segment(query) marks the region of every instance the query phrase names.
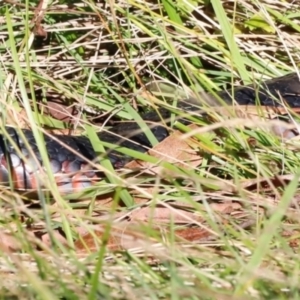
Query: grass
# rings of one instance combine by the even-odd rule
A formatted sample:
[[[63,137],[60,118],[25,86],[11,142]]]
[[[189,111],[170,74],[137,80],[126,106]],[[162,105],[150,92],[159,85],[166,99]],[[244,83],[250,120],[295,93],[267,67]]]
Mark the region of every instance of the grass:
[[[95,132],[111,125],[111,120],[134,120],[141,122],[143,113],[161,106],[173,106],[181,98],[196,97],[200,91],[214,92],[254,82],[258,85],[264,80],[296,71],[299,64],[299,20],[300,6],[295,2],[241,1],[231,2],[215,0],[209,1],[113,2],[102,4],[91,1],[44,3],[46,9],[41,25],[30,21],[36,17],[36,2],[30,0],[17,4],[5,0],[0,7],[0,78],[2,123],[32,129],[44,164],[47,192],[40,192],[34,197],[16,193],[5,187],[1,188],[1,257],[1,298],[50,299],[294,299],[299,299],[299,216],[297,199],[299,195],[299,140],[285,141],[256,126],[261,123],[268,127],[271,121],[247,121],[248,128],[243,128],[245,120],[234,115],[229,122],[224,113],[214,113],[212,124],[200,116],[193,116],[193,121],[203,125],[195,136],[194,147],[202,158],[199,167],[183,166],[177,167],[170,163],[163,164],[166,171],[161,177],[141,172],[115,170],[108,160],[104,159],[97,165],[107,176],[95,186],[74,195],[61,195],[54,183],[42,133],[49,129],[76,130],[86,135],[99,153],[103,153],[105,147],[115,147],[100,142]],[[69,108],[67,121],[48,114],[46,109],[55,98]],[[160,164],[160,160],[127,149],[119,150],[141,160]],[[148,136],[153,146],[158,143],[148,129]],[[178,129],[190,131],[185,125],[176,123]],[[79,110],[79,115],[72,116],[70,107]],[[154,93],[151,97],[145,91],[145,85]],[[33,30],[48,35],[33,36]],[[171,108],[175,115],[184,113]]]

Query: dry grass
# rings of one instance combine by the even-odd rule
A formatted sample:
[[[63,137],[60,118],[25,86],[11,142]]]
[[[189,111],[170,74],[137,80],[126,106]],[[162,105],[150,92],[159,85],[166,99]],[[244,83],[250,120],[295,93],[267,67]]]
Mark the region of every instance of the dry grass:
[[[108,178],[84,195],[63,196],[49,183],[51,194],[37,194],[37,202],[3,188],[1,194],[2,249],[0,260],[3,298],[11,297],[29,299],[265,299],[283,298],[297,299],[299,295],[299,214],[298,210],[299,180],[299,141],[283,141],[256,127],[257,122],[248,122],[248,129],[241,128],[241,119],[233,119],[230,124],[223,114],[218,114],[217,124],[207,126],[198,134],[197,146],[203,158],[198,167],[180,169],[169,165],[165,166],[181,178],[162,178],[144,174],[126,179],[123,173],[109,169]],[[193,1],[161,2],[130,1],[104,2],[41,2],[45,10],[39,20],[36,2],[22,3],[5,0],[0,6],[0,102],[3,123],[31,127],[38,137],[41,127],[87,134],[94,144],[93,131],[101,129],[112,120],[138,119],[140,114],[164,103],[196,95],[200,91],[217,91],[236,85],[258,82],[296,71],[299,64],[300,8],[297,2],[267,1],[202,1],[197,4]],[[182,239],[178,241],[175,233],[187,229],[207,230],[209,234],[193,238],[191,242]],[[91,233],[88,241],[90,252],[74,243],[82,231]],[[95,198],[112,192],[114,201],[107,205]],[[115,243],[127,250],[111,251],[110,237],[115,230]],[[120,199],[128,201],[126,209],[118,207],[114,203]],[[54,100],[60,103],[48,114],[45,110]],[[133,220],[133,227],[127,223],[113,223],[112,220]],[[37,141],[46,161],[47,157],[42,141]],[[145,91],[146,86],[158,97],[150,97]],[[275,180],[273,174],[286,181],[286,186]],[[148,204],[134,203],[135,199],[146,199]],[[206,125],[207,121],[196,115],[195,120]],[[66,235],[62,243],[59,239],[58,230]],[[168,211],[157,216],[152,210],[155,206],[158,213]],[[256,188],[256,182],[262,183],[261,189]],[[185,126],[178,124],[179,129],[188,130]],[[40,238],[46,234],[50,242]],[[79,114],[71,115],[74,107]],[[146,215],[140,207],[149,209]],[[111,168],[105,162],[102,168]],[[91,247],[91,241],[98,246]],[[65,114],[61,115],[64,106]]]

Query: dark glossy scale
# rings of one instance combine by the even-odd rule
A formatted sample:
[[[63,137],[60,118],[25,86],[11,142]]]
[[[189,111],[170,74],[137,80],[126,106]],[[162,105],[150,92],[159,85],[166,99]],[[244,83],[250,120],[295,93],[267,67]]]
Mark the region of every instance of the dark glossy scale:
[[[244,87],[239,87],[235,88],[233,93],[235,101],[240,105],[254,105],[259,103],[264,106],[281,106],[282,100],[289,106],[292,108],[296,107],[300,107],[300,85],[298,75],[294,73],[267,81],[257,85],[251,85]],[[232,103],[232,91],[223,91],[217,94],[222,100],[228,103]],[[259,97],[259,102],[256,101],[258,95]]]
[[[45,145],[53,174],[57,177],[57,182],[62,192],[71,192],[75,190],[79,190],[90,185],[95,174],[85,160],[94,161],[97,157],[88,138],[81,136],[68,136],[58,135],[48,136],[44,135]],[[0,183],[7,186],[9,182],[13,182],[15,189],[36,189],[40,186],[44,186],[39,182],[40,167],[42,162],[32,131],[23,129],[22,132],[26,141],[32,152],[28,150],[21,135],[14,128],[6,127],[7,132],[13,140],[12,144],[6,139],[4,134],[0,135]],[[125,127],[124,124],[117,125],[111,133],[107,132],[103,132],[99,134],[99,138],[104,142],[132,149],[141,152],[146,152],[150,145],[145,135],[141,134],[134,135],[133,141],[127,140],[134,132],[139,130],[138,124],[132,123],[127,123]],[[123,167],[131,158],[113,150],[108,149],[106,154],[110,159],[113,165],[117,168]],[[166,129],[161,126],[157,126],[153,128],[153,133],[157,134],[159,142],[169,134]],[[24,159],[20,159],[16,147],[24,154]],[[124,130],[122,135],[124,139],[114,133],[121,133],[121,126]],[[80,177],[76,174],[82,172]],[[146,147],[136,144],[140,143]]]
[[[97,157],[90,142],[86,137],[54,135],[53,138],[45,135],[45,146],[47,150],[53,174],[55,175],[56,181],[62,192],[71,192],[91,185],[94,180],[97,180],[98,176],[89,165],[84,158],[90,161],[94,161]],[[7,131],[20,151],[24,154],[25,159],[20,159],[19,155],[14,146],[7,141],[4,134],[0,136],[0,183],[7,185],[9,181],[13,183],[15,189],[36,189],[42,186],[40,175],[41,159],[33,134],[30,130],[22,130],[26,140],[30,147],[34,155],[32,156],[23,142],[21,135],[14,128],[7,128]],[[286,76],[271,80],[262,84],[258,92],[259,100],[261,105],[275,106],[281,105],[273,99],[278,97],[279,93],[283,100],[291,107],[300,107],[300,86],[297,74],[291,74]],[[99,133],[99,138],[104,142],[132,149],[141,152],[145,152],[152,146],[138,124],[134,122],[122,122],[115,126],[108,132],[103,132]],[[158,113],[154,111],[146,113],[142,117],[149,127],[159,143],[169,135],[168,127],[171,114],[168,109],[160,108]],[[256,105],[257,91],[253,86],[239,87],[234,90],[235,101],[241,105]],[[117,151],[107,149],[107,154],[115,168],[123,167],[131,158],[121,154]],[[198,103],[193,99],[188,99],[178,103],[179,108],[190,113],[199,111],[199,107],[192,103]],[[232,103],[230,92],[224,91],[217,94],[228,104]],[[219,102],[211,95],[206,95],[209,104],[214,105]],[[187,120],[180,120],[187,124]]]

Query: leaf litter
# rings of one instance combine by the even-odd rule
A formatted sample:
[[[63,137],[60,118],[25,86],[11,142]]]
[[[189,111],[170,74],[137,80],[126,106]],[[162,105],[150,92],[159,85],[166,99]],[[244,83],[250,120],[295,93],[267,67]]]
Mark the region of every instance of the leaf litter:
[[[135,201],[139,206],[130,211],[117,210],[112,218],[119,221],[111,223],[110,237],[107,243],[108,249],[113,250],[127,249],[139,245],[143,248],[158,240],[148,240],[147,234],[143,232],[138,233],[141,224],[150,224],[155,232],[171,231],[170,224],[175,225],[174,233],[176,237],[193,242],[199,242],[212,239],[216,233],[210,228],[205,218],[201,217],[201,211],[197,210],[190,202],[176,200],[168,202],[162,202],[155,200],[153,205],[153,199],[134,196]],[[206,189],[200,197],[195,194],[193,202],[201,203],[204,198],[211,210],[218,214],[220,218],[218,222],[226,224],[230,218],[241,218],[240,226],[244,228],[251,228],[255,223],[251,214],[247,213],[249,207],[253,207],[261,214],[276,208],[276,204],[280,198],[280,193],[274,194],[274,189],[283,188],[293,179],[293,175],[276,175],[272,178],[260,178],[241,180],[238,188],[233,188],[236,184],[231,180],[216,180],[220,188],[213,193]],[[177,167],[195,169],[202,163],[203,158],[196,149],[198,144],[194,138],[188,138],[178,131],[176,131],[148,152],[152,156],[156,157],[163,163],[168,162]],[[142,161],[132,161],[125,166],[125,168],[134,170],[160,180],[166,181],[170,178],[182,177],[181,172],[175,169],[170,170],[160,165]],[[75,250],[81,253],[96,251],[100,247],[106,225],[97,224],[92,234],[83,229],[77,228],[80,237],[75,244]],[[103,206],[103,217],[114,203],[114,194],[110,196],[102,196],[100,201]],[[45,246],[51,246],[51,240],[48,233],[36,231],[36,236],[40,237]],[[297,195],[291,202],[290,208],[286,215],[294,218],[297,213],[293,207],[297,206]],[[143,188],[144,194],[153,195],[154,189],[150,184],[150,188]],[[4,247],[13,248],[10,239],[6,243],[4,238],[2,243]],[[245,204],[245,197],[239,199],[239,194],[242,190],[249,202]],[[66,246],[67,242],[64,237],[60,236],[59,240]],[[56,230],[55,235],[61,235],[62,230]],[[196,125],[191,125],[190,129],[197,130]],[[226,184],[232,188],[222,189]],[[106,223],[105,216],[101,221]],[[131,193],[135,194],[134,187]],[[107,219],[112,220],[111,216]]]

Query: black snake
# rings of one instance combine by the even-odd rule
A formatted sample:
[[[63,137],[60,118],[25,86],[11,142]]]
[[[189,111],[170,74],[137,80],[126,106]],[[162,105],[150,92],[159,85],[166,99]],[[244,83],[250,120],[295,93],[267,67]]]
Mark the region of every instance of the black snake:
[[[60,190],[64,192],[71,192],[91,185],[94,179],[98,176],[95,171],[87,167],[87,160],[91,161],[95,160],[97,156],[88,138],[83,136],[55,135],[44,135],[45,147],[48,155],[51,168]],[[0,135],[0,184],[8,185],[18,190],[36,189],[40,187],[39,173],[43,165],[41,156],[32,131],[27,129],[18,130],[11,127],[4,127],[5,132]],[[206,95],[206,102],[211,105],[217,105],[218,97],[231,106],[234,97],[236,105],[256,105],[258,100],[261,106],[280,106],[283,100],[290,108],[300,108],[300,84],[297,74],[290,74],[262,83],[258,87],[252,86],[234,88],[233,97],[231,91],[220,91],[217,98],[211,95]],[[152,146],[138,124],[134,122],[126,122],[119,124],[108,131],[100,132],[98,135],[101,141],[135,150],[141,152],[145,152]],[[162,108],[157,112],[152,111],[142,115],[142,119],[147,123],[159,143],[169,135],[168,128],[159,121],[170,119],[171,112],[167,108]],[[108,150],[107,156],[115,168],[121,168],[131,159],[115,150]],[[178,103],[180,108],[187,112],[200,109],[196,104],[196,100],[187,99]]]

